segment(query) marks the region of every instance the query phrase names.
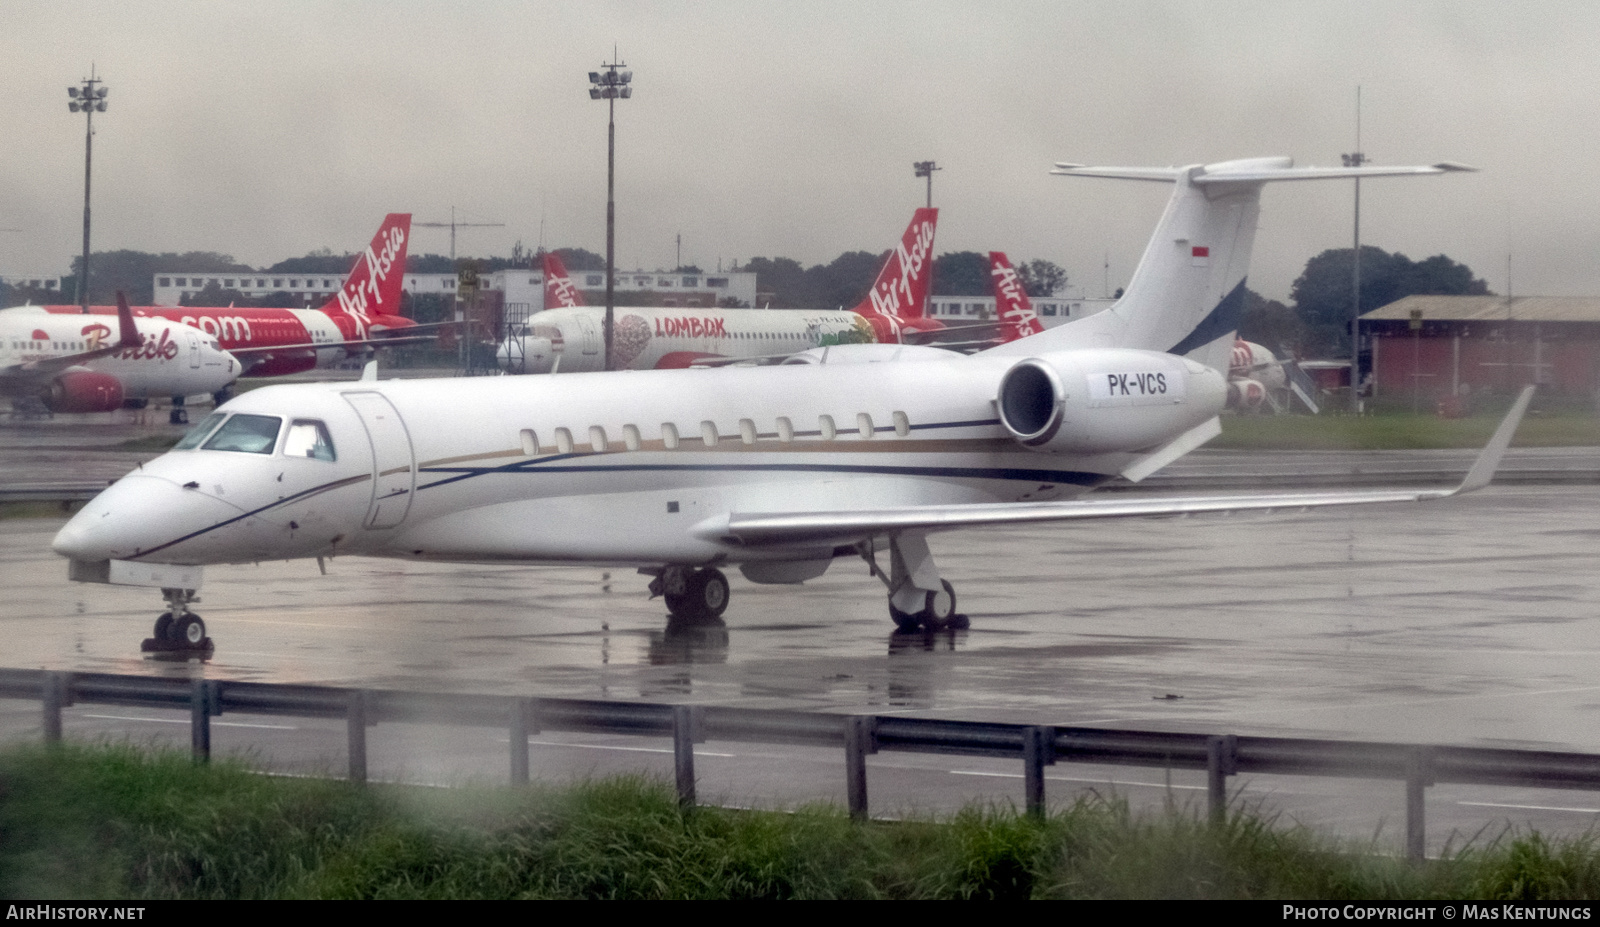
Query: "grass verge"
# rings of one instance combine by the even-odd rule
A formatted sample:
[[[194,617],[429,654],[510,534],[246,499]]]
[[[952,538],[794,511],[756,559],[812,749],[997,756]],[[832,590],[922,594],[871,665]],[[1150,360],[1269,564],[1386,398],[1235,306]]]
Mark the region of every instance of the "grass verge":
[[[1562,842],[1511,834],[1418,868],[1241,810],[1218,828],[1183,810],[1139,817],[1118,801],[1083,800],[1037,821],[1003,807],[971,808],[948,819],[857,825],[835,807],[809,807],[790,813],[678,808],[669,787],[641,779],[622,778],[557,789],[355,787],[341,781],[267,778],[230,762],[198,767],[182,755],[144,753],[130,747],[14,748],[0,754],[0,896],[58,899],[273,898],[1292,898],[1339,899],[1428,898],[1586,899],[1600,893],[1600,851],[1591,839]]]

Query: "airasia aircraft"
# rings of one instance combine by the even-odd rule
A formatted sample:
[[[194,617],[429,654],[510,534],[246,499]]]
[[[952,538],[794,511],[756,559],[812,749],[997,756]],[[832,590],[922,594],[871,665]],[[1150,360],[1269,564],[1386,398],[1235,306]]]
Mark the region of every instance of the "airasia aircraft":
[[[42,407],[52,413],[83,413],[113,411],[122,407],[127,399],[220,392],[239,375],[240,364],[211,337],[186,325],[157,318],[136,319],[119,292],[117,332],[99,316],[49,314],[40,307],[19,307],[0,311],[0,396],[9,397],[20,411]]]
[[[943,330],[943,324],[922,314],[931,282],[937,209],[917,209],[897,248],[892,252],[865,299],[852,310],[740,309],[718,308],[633,307],[614,309],[613,361],[615,369],[662,369],[720,365],[728,362],[780,360],[814,348],[848,344],[903,344],[915,334]],[[497,354],[503,367],[525,373],[578,372],[604,370],[603,308],[586,306],[557,258],[545,255],[546,303],[547,309],[528,318],[526,334],[506,338]]]
[[[243,375],[254,377],[280,376],[328,366],[373,345],[394,342],[382,333],[411,328],[417,324],[399,313],[411,214],[389,214],[365,251],[358,258],[334,298],[318,309],[219,307],[133,307],[134,316],[160,318],[193,326],[215,339],[244,366]],[[79,306],[44,306],[49,313],[81,315]],[[113,314],[116,307],[94,306],[90,313]]]

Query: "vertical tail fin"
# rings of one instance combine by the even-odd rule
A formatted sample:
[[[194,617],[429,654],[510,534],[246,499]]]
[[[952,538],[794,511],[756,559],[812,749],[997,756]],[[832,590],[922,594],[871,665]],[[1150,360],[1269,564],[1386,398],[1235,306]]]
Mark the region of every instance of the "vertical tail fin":
[[[330,315],[348,313],[368,319],[375,316],[398,316],[403,287],[411,214],[388,214],[364,253],[358,256],[337,294],[321,308]]]
[[[1000,339],[1003,343],[1038,334],[1044,330],[1018,275],[1003,252],[989,252],[991,280],[996,299],[997,316],[1001,323]]]
[[[584,298],[571,281],[561,259],[553,252],[548,252],[543,255],[542,268],[544,279],[544,309],[575,307],[581,307],[586,305]]]
[[[1121,168],[1058,164],[1054,174],[1170,182],[1176,187],[1122,299],[1109,310],[1048,331],[1021,346],[1003,345],[991,350],[1006,353],[1084,347],[1124,347],[1186,355],[1221,371],[1227,371],[1235,333],[1243,309],[1245,284],[1264,184],[1275,181],[1434,174],[1473,169],[1450,163],[1424,167],[1294,168],[1288,157],[1268,157],[1175,168]]]
[[[926,305],[931,286],[933,258],[932,252],[938,213],[937,208],[919,208],[915,212],[899,244],[888,258],[865,298],[853,310],[863,315],[890,315],[905,319],[920,319],[926,316]]]

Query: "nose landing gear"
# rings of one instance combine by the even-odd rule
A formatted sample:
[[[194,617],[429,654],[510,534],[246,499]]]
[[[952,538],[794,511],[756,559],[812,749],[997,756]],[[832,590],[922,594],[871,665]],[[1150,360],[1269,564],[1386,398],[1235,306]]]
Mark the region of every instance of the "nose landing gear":
[[[207,635],[203,620],[188,607],[200,600],[193,589],[163,588],[162,593],[170,609],[156,620],[152,636],[141,643],[141,652],[192,655],[210,655],[214,650],[214,643]]]

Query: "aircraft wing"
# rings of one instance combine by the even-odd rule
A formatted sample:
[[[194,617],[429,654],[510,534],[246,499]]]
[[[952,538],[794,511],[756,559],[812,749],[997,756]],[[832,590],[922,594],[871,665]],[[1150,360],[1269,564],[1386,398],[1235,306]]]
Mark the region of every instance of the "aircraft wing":
[[[1489,484],[1531,399],[1534,387],[1527,387],[1507,414],[1463,481],[1455,488],[1428,490],[1372,490],[1091,500],[1062,502],[966,504],[903,507],[894,509],[781,513],[735,513],[710,519],[694,528],[702,537],[731,538],[750,546],[837,545],[852,543],[874,536],[909,530],[929,532],[999,524],[1250,511],[1267,511],[1349,505],[1439,500],[1479,489]]]
[[[119,337],[116,342],[98,349],[36,360],[0,368],[0,377],[9,380],[44,380],[95,359],[128,349],[139,348],[144,342],[139,334],[130,308],[124,293],[118,290]]]
[[[280,352],[289,352],[370,346],[383,347],[412,343],[431,342],[438,340],[436,335],[398,335],[392,336],[341,341],[311,342],[298,344],[251,347],[242,346],[228,349],[230,353],[242,360],[255,358]]]

